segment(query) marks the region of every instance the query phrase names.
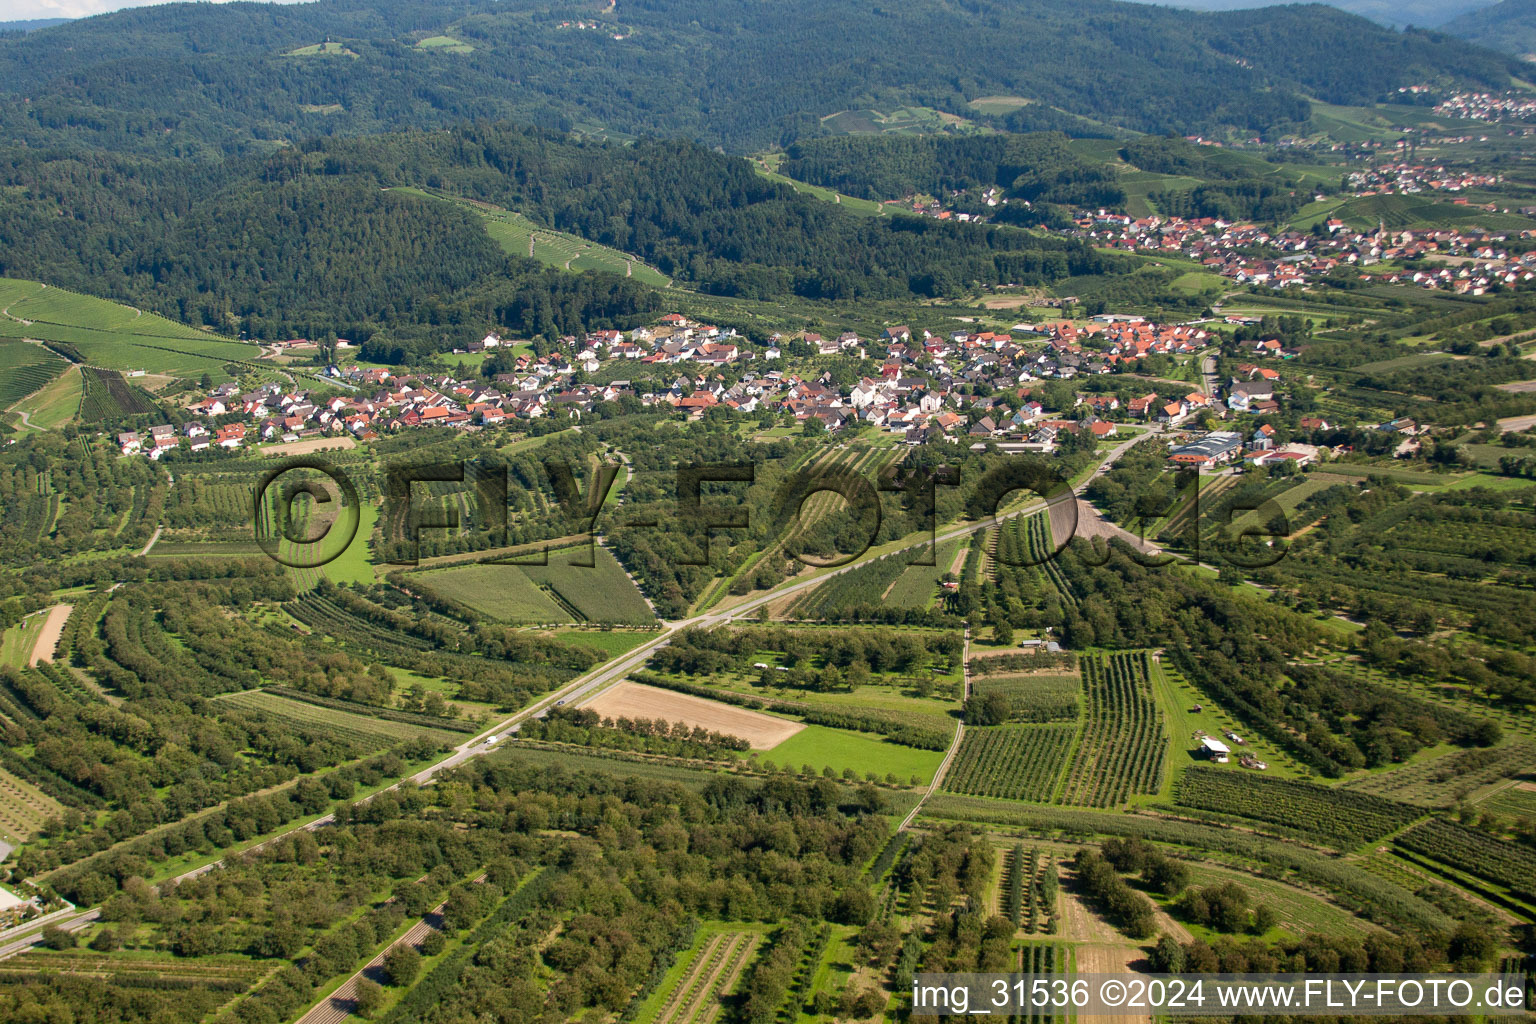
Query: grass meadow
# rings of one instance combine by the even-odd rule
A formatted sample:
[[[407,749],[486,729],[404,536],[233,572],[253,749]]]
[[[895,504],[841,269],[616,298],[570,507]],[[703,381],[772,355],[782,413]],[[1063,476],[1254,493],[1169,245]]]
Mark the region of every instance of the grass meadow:
[[[870,735],[809,724],[805,729],[761,755],[763,761],[799,769],[808,764],[817,772],[828,766],[839,775],[846,769],[853,769],[861,778],[870,772],[881,778],[891,775],[904,784],[913,776],[919,776],[926,785],[944,757],[943,752],[923,750],[891,743]]]

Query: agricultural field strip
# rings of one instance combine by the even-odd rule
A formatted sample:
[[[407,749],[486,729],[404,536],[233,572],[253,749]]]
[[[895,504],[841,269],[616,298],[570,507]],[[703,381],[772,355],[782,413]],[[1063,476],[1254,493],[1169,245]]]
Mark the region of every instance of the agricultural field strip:
[[[546,265],[573,271],[592,269],[634,278],[659,287],[671,287],[671,279],[638,258],[574,235],[539,226],[522,214],[486,203],[450,196],[426,188],[400,187],[390,191],[448,202],[470,209],[482,218],[486,231],[505,251],[518,256],[535,259]]]
[[[980,697],[994,692],[1001,694],[1011,700],[1013,718],[1025,722],[1056,722],[1075,721],[1081,714],[1081,678],[1076,674],[1045,673],[1006,673],[979,677],[972,688]]]
[[[225,695],[215,699],[220,703],[265,712],[307,723],[320,724],[337,733],[360,737],[373,737],[383,740],[393,740],[425,734],[439,735],[445,738],[453,734],[445,731],[434,730],[405,723],[370,718],[360,714],[313,705],[257,690]]]
[[[1430,818],[1397,836],[1393,842],[1404,850],[1430,859],[1456,871],[1465,872],[1503,887],[1532,906],[1536,906],[1536,853],[1518,845],[1501,841],[1478,831],[1437,818]]]
[[[1075,724],[974,727],[967,730],[954,765],[943,785],[946,791],[978,796],[1034,802],[1048,802],[1055,791],[1077,733]]]
[[[710,1024],[722,1008],[717,998],[730,990],[758,944],[758,935],[751,932],[723,932],[711,938],[695,959],[688,972],[679,982],[654,1020],[656,1024]]]
[[[27,839],[37,832],[48,818],[63,813],[63,806],[26,781],[0,769],[0,829],[19,839]]]
[[[69,366],[68,362],[42,346],[7,340],[0,343],[0,409],[9,409],[41,390],[65,372]]]
[[[1081,734],[1058,797],[1058,802],[1103,807],[1123,803],[1135,794],[1155,794],[1161,787],[1167,747],[1166,733],[1161,713],[1152,694],[1147,652],[1117,653],[1084,656],[1081,660],[1086,704]]]
[[[1185,770],[1175,794],[1177,805],[1284,826],[1312,839],[1347,849],[1378,841],[1401,830],[1423,816],[1425,810],[1355,790],[1323,786],[1302,781],[1242,774],[1213,766],[1193,766]]]
[[[445,901],[414,923],[400,937],[389,943],[368,962],[300,1018],[295,1024],[337,1024],[353,1015],[358,981],[370,972],[381,969],[390,950],[407,945],[419,948],[430,932],[440,930],[433,922],[441,919],[447,905]],[[475,881],[484,881],[483,875]]]

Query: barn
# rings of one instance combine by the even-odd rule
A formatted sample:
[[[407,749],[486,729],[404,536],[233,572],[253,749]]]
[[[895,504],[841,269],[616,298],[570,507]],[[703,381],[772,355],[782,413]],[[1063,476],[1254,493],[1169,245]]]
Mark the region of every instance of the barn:
[[[1224,743],[1211,737],[1204,737],[1201,741],[1201,753],[1216,763],[1227,763],[1230,755],[1230,748]]]

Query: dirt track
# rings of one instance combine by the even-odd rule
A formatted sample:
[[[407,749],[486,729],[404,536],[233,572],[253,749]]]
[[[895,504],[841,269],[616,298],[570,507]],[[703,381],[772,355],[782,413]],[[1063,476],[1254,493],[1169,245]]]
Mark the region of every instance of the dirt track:
[[[1145,957],[1142,951],[1087,907],[1078,896],[1064,886],[1059,895],[1061,934],[1063,938],[1080,942],[1075,948],[1077,973],[1132,974],[1145,969]],[[1094,1017],[1094,1021],[1106,1024],[1149,1024],[1150,1016],[1129,1013],[1120,1015]]]
[[[47,619],[35,643],[28,662],[29,668],[45,661],[51,663],[54,659],[56,649],[63,630],[73,609],[73,605],[61,604],[53,607],[48,611]]]

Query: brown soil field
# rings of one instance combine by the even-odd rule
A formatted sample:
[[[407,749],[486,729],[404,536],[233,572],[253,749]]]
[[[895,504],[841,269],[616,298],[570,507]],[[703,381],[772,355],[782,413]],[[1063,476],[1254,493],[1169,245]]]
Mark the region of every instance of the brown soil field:
[[[803,724],[701,698],[625,681],[599,694],[583,706],[606,717],[651,718],[684,723],[748,740],[754,749],[768,750],[802,730]]]
[[[63,630],[72,611],[72,605],[62,604],[53,607],[49,610],[47,619],[35,643],[29,659],[29,666],[35,666],[42,662],[52,662]]]
[[[264,445],[258,449],[262,455],[281,455],[288,456],[309,454],[326,450],[348,450],[356,447],[356,442],[353,437],[344,435],[336,437],[311,438],[290,442]]]

